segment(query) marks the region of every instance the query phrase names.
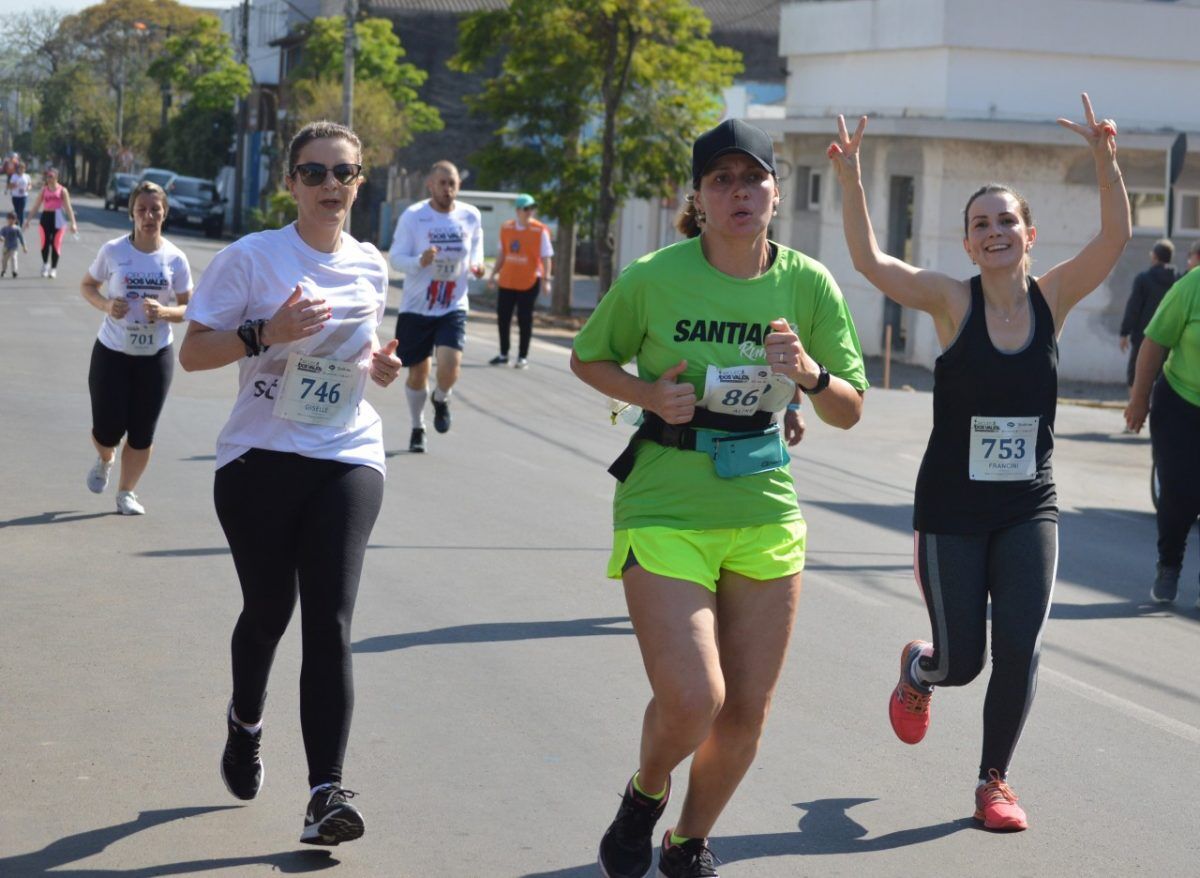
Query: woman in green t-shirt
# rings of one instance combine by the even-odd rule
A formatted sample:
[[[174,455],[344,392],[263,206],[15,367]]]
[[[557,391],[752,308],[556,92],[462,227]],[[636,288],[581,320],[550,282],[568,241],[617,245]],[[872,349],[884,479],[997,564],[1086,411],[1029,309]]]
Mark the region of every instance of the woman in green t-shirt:
[[[643,408],[644,420],[627,452],[610,471],[620,479],[614,504],[614,548],[608,575],[620,578],[653,693],[644,717],[639,762],[614,820],[600,843],[599,864],[607,878],[643,877],[652,865],[652,831],[668,800],[671,771],[693,753],[689,786],[678,823],[663,839],[659,873],[667,878],[717,875],[705,839],[754,758],[788,644],[800,590],[806,533],[781,438],[769,411],[786,407],[783,438],[794,445],[801,437],[797,386],[809,395],[819,418],[845,429],[859,421],[866,383],[858,337],[840,292],[823,265],[768,240],[767,232],[780,197],[770,137],[740,120],[729,120],[700,136],[693,146],[693,194],[679,224],[688,239],[646,256],[626,269],[575,340],[571,367],[582,380],[606,395]],[[750,434],[733,445],[713,440],[731,433]],[[621,368],[636,357],[637,376]]]
[[[1140,431],[1149,411],[1153,452],[1160,488],[1156,517],[1158,533],[1158,561],[1151,596],[1161,604],[1175,601],[1188,535],[1200,514],[1200,471],[1195,463],[1200,442],[1200,270],[1193,269],[1168,291],[1147,327],[1137,361],[1135,377],[1125,415],[1129,429]]]

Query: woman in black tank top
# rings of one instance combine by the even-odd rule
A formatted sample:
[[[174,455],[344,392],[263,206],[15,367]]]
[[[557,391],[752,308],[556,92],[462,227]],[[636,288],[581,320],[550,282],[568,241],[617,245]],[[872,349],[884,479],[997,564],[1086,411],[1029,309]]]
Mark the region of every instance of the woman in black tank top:
[[[1057,391],[1058,335],[1071,308],[1105,280],[1132,235],[1128,200],[1116,158],[1115,122],[1097,121],[1084,94],[1085,125],[1059,118],[1058,123],[1082,136],[1091,148],[1100,192],[1100,231],[1074,256],[1035,279],[1029,272],[1030,254],[1037,237],[1028,203],[1008,186],[983,186],[969,198],[964,214],[964,250],[979,273],[967,281],[915,267],[880,251],[870,224],[858,158],[867,118],[862,116],[852,137],[839,116],[839,134],[828,150],[843,190],[843,226],[855,269],[895,303],[930,313],[943,351],[935,363],[934,424],[917,480],[914,505],[915,565],[933,631],[932,643],[914,639],[902,649],[900,679],[889,699],[889,717],[895,734],[905,743],[918,744],[928,728],[933,687],[965,685],[983,670],[989,598],[992,605],[992,671],[985,700],[983,742],[973,816],[991,830],[1022,830],[1028,821],[1007,781],[1007,769],[1032,701],[1043,626],[1048,615],[1057,559],[1057,507],[1051,464]]]

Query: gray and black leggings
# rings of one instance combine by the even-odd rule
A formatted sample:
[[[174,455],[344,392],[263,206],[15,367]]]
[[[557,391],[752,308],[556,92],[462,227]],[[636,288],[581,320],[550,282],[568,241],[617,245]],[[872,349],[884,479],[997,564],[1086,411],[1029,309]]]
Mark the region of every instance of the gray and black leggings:
[[[1164,377],[1159,377],[1153,390],[1150,414],[1150,433],[1160,487],[1160,495],[1156,515],[1158,534],[1158,560],[1161,565],[1178,568],[1183,564],[1188,535],[1200,515],[1200,472],[1196,466],[1197,448],[1200,444],[1200,408],[1180,396]]]
[[[300,685],[301,728],[308,762],[309,784],[340,783],[354,700],[350,636],[352,616],[367,543],[382,502],[384,479],[380,472],[367,466],[311,458],[292,453],[253,449],[217,470],[214,488],[215,509],[230,546],[245,602],[232,636],[233,707],[240,721],[254,724],[263,716],[268,678],[278,642],[288,626],[298,595],[302,614],[302,661]]]
[[[1042,635],[1051,604],[1058,554],[1056,522],[1030,521],[977,536],[916,533],[914,566],[930,617],[934,654],[920,659],[921,679],[934,686],[962,686],[977,678],[986,660],[988,595],[992,605],[991,672],[984,705],[984,729],[979,778],[986,778],[990,768],[1005,776],[1034,698]]]

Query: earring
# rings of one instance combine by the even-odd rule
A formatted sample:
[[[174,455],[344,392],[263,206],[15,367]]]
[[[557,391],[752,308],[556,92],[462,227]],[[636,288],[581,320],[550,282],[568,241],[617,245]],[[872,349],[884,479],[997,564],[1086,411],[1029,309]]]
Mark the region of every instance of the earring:
[[[702,224],[706,222],[706,213],[698,210],[695,213],[695,217],[697,222]]]

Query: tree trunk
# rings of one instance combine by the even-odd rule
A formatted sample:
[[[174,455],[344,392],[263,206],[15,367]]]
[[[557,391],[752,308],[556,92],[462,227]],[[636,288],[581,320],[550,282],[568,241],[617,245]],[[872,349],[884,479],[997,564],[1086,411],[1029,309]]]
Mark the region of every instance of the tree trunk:
[[[575,264],[576,223],[575,216],[560,217],[556,236],[552,293],[551,298],[551,313],[557,316],[569,316],[571,312],[571,305],[573,290],[573,279]]]
[[[616,116],[626,89],[631,61],[638,43],[638,36],[632,28],[628,28],[625,47],[621,46],[622,21],[614,20],[609,23],[608,44],[606,48],[606,65],[601,87],[604,104],[604,123],[602,139],[601,167],[596,215],[595,234],[598,268],[598,298],[602,298],[612,284],[615,266],[615,244],[612,227],[617,205],[614,177],[616,158]]]

